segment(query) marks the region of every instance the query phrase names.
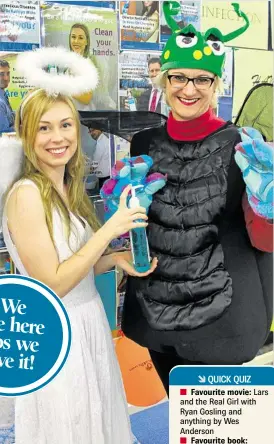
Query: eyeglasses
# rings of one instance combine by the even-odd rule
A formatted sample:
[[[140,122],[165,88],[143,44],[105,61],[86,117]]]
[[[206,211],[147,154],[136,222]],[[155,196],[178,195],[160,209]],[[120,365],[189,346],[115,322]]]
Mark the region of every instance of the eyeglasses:
[[[183,75],[179,75],[175,74],[176,75],[168,75],[167,77],[171,85],[172,86],[176,88],[182,88],[186,87],[189,82],[191,81],[196,89],[199,90],[208,90],[212,85],[215,79],[215,75],[213,78],[211,77],[202,76],[194,78],[189,78]]]

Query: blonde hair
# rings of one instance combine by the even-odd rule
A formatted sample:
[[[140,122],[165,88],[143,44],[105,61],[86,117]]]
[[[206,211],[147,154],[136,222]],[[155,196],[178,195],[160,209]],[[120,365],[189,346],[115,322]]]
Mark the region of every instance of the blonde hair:
[[[53,239],[53,230],[52,211],[54,207],[59,211],[64,221],[67,231],[68,239],[71,231],[71,226],[70,211],[78,217],[83,217],[95,232],[101,227],[96,217],[94,208],[85,192],[83,179],[84,175],[85,161],[81,147],[80,136],[80,124],[77,111],[71,99],[62,95],[52,96],[48,96],[44,90],[40,89],[30,93],[25,99],[23,109],[19,108],[16,114],[15,125],[17,136],[21,139],[25,156],[24,166],[22,178],[32,180],[37,186],[40,192],[45,213],[46,221],[52,241]],[[65,103],[71,109],[73,117],[75,121],[77,132],[77,150],[66,166],[64,179],[67,186],[68,202],[68,207],[49,177],[47,177],[40,167],[38,161],[37,156],[34,149],[34,145],[41,117],[55,104],[60,102]]]
[[[213,84],[215,87],[214,93],[210,105],[214,110],[217,106],[218,100],[218,95],[224,91],[224,87],[222,79],[217,76],[216,76]],[[165,96],[165,101],[166,99],[166,93],[165,95],[166,88],[166,84],[168,72],[168,70],[167,70],[160,72],[155,79],[155,85],[159,87],[163,92]]]

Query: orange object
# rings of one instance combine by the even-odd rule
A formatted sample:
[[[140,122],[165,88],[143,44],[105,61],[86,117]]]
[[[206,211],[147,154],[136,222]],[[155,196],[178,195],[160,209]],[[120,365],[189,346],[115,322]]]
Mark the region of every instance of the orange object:
[[[121,371],[126,394],[127,402],[132,405],[144,407],[154,405],[166,397],[166,392],[151,360],[151,358],[147,349],[137,344],[124,336],[123,336],[115,340],[116,346],[116,352],[120,366]]]

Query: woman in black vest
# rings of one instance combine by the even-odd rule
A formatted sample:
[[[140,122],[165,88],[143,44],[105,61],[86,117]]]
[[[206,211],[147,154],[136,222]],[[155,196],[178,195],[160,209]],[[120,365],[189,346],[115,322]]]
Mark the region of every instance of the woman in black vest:
[[[162,53],[162,70],[159,81],[163,88],[171,111],[165,127],[146,130],[133,136],[131,147],[131,156],[149,154],[154,162],[151,172],[159,172],[167,175],[167,185],[155,194],[149,213],[149,224],[147,232],[151,255],[157,257],[159,262],[155,272],[146,278],[128,278],[123,314],[122,329],[126,336],[149,349],[152,360],[167,391],[169,372],[175,365],[188,364],[195,365],[202,364],[223,365],[244,363],[254,358],[268,336],[272,318],[272,265],[270,252],[272,248],[272,224],[268,219],[274,217],[261,210],[260,202],[252,196],[243,179],[242,164],[235,154],[236,145],[240,157],[244,148],[244,143],[240,145],[241,139],[252,140],[245,133],[241,135],[238,127],[215,116],[216,94],[220,86],[224,59],[224,43],[241,34],[248,26],[248,17],[235,6],[236,13],[245,20],[246,24],[238,30],[224,36],[215,28],[202,35],[191,24],[181,30],[171,16],[176,10],[176,2],[164,2],[166,20],[173,32]]]

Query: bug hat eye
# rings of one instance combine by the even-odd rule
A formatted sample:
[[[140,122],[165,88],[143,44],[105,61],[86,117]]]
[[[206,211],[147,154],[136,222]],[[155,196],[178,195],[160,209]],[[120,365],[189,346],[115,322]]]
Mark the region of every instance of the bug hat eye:
[[[192,47],[196,45],[198,41],[198,37],[193,33],[189,33],[187,34],[181,34],[176,37],[176,44],[181,48],[187,48]]]
[[[215,37],[210,35],[206,42],[211,49],[214,54],[214,55],[219,56],[223,55],[225,52],[225,47],[223,43]]]

